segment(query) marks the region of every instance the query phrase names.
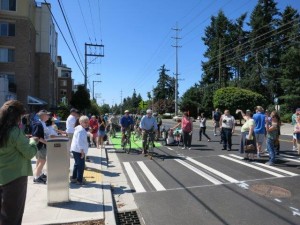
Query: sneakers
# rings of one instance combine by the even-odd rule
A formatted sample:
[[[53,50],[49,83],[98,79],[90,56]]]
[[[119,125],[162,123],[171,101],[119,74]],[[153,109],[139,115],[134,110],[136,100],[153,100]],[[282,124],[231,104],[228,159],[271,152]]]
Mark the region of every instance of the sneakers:
[[[297,147],[295,146],[294,145],[292,150],[294,151],[297,151]]]
[[[264,164],[266,165],[272,166],[276,165],[272,162],[269,161]]]
[[[34,180],[32,181],[37,184],[39,183],[42,184],[46,184],[46,181],[41,178],[41,176],[37,178],[32,179]]]
[[[193,148],[190,147],[187,149],[191,150]]]
[[[186,149],[186,147],[182,147],[182,149]]]
[[[216,132],[215,134],[214,132],[214,136],[217,136]]]
[[[70,178],[70,182],[73,183],[77,183],[77,179],[75,178],[76,179]]]

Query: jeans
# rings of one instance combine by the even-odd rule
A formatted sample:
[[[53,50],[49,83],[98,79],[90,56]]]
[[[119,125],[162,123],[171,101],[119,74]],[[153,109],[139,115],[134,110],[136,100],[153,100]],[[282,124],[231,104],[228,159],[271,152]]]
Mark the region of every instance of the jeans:
[[[85,157],[81,158],[81,153],[72,151],[75,162],[74,164],[73,171],[72,179],[77,179],[78,182],[82,182],[83,180],[83,176],[85,164]]]
[[[183,139],[184,147],[186,147],[190,148],[191,146],[192,134],[191,136],[190,132],[184,132],[183,130]]]
[[[223,136],[224,140],[223,138],[223,148],[226,149],[227,149],[227,146],[231,151],[232,141],[232,128],[222,128]]]
[[[22,224],[22,220],[25,204],[27,189],[27,176],[23,176],[14,180],[9,183],[4,185],[0,185],[0,212],[1,210],[0,219],[0,224],[3,225],[20,225]]]
[[[269,138],[267,140],[267,150],[269,154],[269,162],[274,163],[275,163],[275,153],[274,140]]]

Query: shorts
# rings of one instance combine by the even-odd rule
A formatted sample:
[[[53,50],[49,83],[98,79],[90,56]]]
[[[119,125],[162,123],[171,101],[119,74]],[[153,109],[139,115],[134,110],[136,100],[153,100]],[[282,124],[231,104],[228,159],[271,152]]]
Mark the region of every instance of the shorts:
[[[97,138],[98,137],[98,133],[96,132],[97,133],[92,133],[93,138]]]
[[[217,120],[214,124],[215,129],[216,128],[219,128],[220,126],[220,124]]]
[[[261,144],[263,143],[265,138],[265,134],[255,134],[256,143]]]
[[[47,153],[47,149],[44,147],[43,147],[37,151],[36,155],[36,159],[46,160]]]
[[[104,137],[106,133],[107,132],[103,131],[99,130],[98,135],[100,137]]]

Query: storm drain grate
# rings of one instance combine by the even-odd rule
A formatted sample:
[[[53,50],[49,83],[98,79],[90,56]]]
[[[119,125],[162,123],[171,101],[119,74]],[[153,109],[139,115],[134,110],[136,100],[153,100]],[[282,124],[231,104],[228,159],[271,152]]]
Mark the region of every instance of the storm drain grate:
[[[127,211],[129,212],[125,212],[117,213],[117,224],[120,225],[141,225],[137,212],[138,211]]]

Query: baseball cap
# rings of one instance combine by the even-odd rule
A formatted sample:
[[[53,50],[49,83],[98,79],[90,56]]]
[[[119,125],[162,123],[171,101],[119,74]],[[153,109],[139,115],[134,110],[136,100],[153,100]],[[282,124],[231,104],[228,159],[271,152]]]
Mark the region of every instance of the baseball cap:
[[[129,110],[125,110],[125,113],[129,113]]]
[[[38,116],[45,115],[49,115],[52,113],[47,111],[48,110],[42,109],[44,110],[40,110],[37,114]]]

